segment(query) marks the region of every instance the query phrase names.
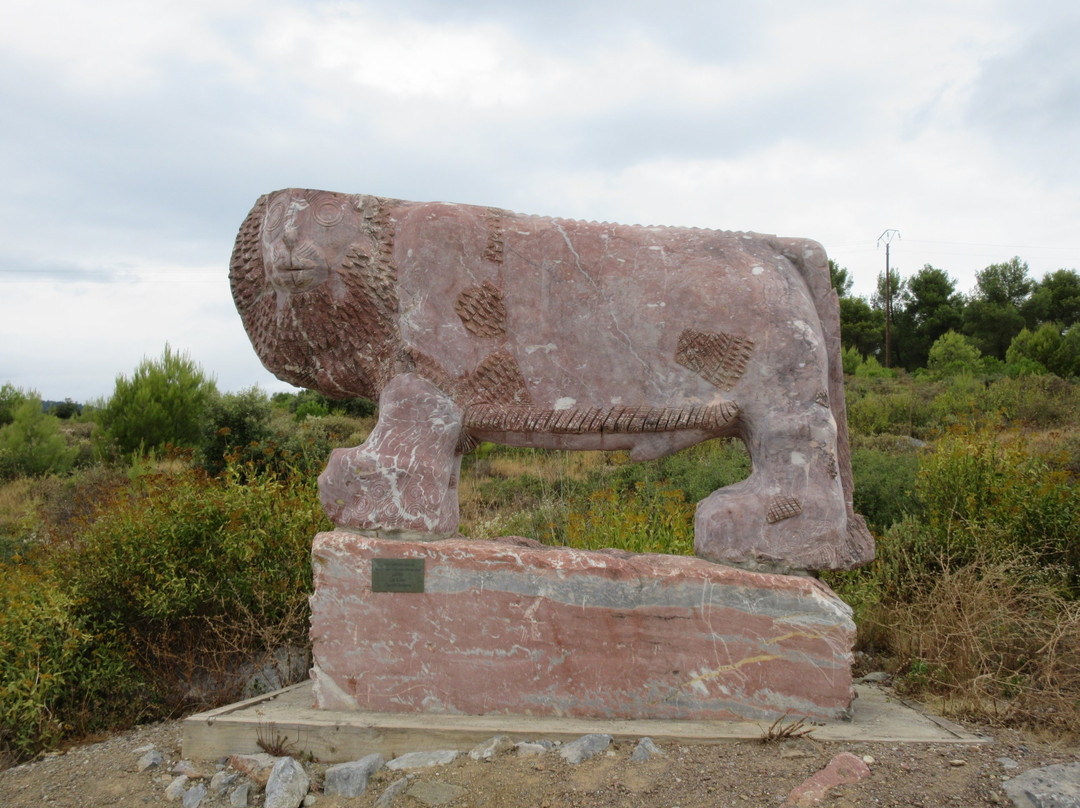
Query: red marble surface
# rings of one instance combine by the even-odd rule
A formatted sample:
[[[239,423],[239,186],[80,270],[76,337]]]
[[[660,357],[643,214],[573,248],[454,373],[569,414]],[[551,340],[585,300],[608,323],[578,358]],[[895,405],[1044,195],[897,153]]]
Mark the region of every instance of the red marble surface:
[[[693,558],[549,548],[525,539],[481,540],[454,539],[430,542],[389,541],[338,531],[317,535],[314,546],[315,593],[311,601],[316,702],[320,708],[475,714],[497,713],[611,718],[736,719],[769,720],[787,714],[830,720],[846,714],[853,696],[850,668],[854,629],[849,610],[826,586],[813,578],[754,573]],[[426,570],[424,594],[371,591],[372,558],[424,558]]]

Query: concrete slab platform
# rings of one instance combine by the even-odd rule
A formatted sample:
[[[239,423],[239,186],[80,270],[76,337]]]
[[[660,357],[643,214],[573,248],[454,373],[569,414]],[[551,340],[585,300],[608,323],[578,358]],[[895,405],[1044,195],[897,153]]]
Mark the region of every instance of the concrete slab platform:
[[[386,758],[414,751],[441,749],[467,750],[499,733],[506,734],[515,740],[569,741],[588,733],[607,733],[618,739],[635,741],[646,735],[660,741],[687,744],[712,744],[760,738],[769,725],[750,722],[645,720],[602,720],[500,715],[484,716],[315,710],[310,681],[265,695],[190,716],[183,723],[183,755],[190,759],[213,759],[231,754],[263,752],[258,742],[283,744],[291,753],[310,753],[322,763],[345,762],[379,751]],[[946,720],[929,715],[872,684],[858,684],[852,720],[817,724],[812,737],[822,741],[880,741],[909,743],[973,744],[991,741]]]

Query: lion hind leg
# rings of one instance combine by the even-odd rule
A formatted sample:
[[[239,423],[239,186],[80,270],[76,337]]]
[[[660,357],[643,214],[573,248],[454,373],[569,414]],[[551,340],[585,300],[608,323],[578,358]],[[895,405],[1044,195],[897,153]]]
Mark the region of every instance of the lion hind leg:
[[[772,572],[849,568],[862,562],[848,557],[848,511],[836,459],[836,424],[826,407],[810,404],[804,412],[771,417],[766,426],[745,438],[754,468],[748,479],[716,491],[698,503],[695,521],[695,551],[699,557],[746,568]]]
[[[459,518],[457,486],[461,460],[459,441],[462,424],[462,410],[433,384],[415,374],[402,374],[392,379],[380,395],[378,423],[366,441],[359,447],[335,450],[319,480],[320,498],[328,517],[339,527],[386,537],[409,538],[440,538],[457,534]]]

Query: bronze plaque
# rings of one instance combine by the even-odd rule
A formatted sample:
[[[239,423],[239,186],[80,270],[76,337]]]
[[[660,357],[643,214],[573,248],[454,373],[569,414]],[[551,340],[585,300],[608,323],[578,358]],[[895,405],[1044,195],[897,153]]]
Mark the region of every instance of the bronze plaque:
[[[424,593],[425,559],[421,558],[373,558],[372,563],[372,592]]]

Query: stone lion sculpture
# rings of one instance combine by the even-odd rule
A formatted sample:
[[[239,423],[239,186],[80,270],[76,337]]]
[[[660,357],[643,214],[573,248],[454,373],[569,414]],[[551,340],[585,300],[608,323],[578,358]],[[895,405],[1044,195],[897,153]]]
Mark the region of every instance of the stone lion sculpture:
[[[441,538],[457,534],[460,457],[482,441],[542,448],[628,450],[632,459],[656,458],[714,437],[738,436],[753,460],[749,478],[715,492],[697,504],[695,553],[710,560],[766,571],[853,568],[873,558],[873,541],[861,517],[854,513],[841,364],[838,307],[823,248],[812,241],[746,233],[559,220],[470,205],[417,202],[289,188],[260,198],[241,227],[231,261],[231,284],[237,307],[262,363],[281,380],[335,397],[363,396],[379,400],[378,424],[362,447],[335,450],[319,480],[322,504],[337,526],[384,537]]]

